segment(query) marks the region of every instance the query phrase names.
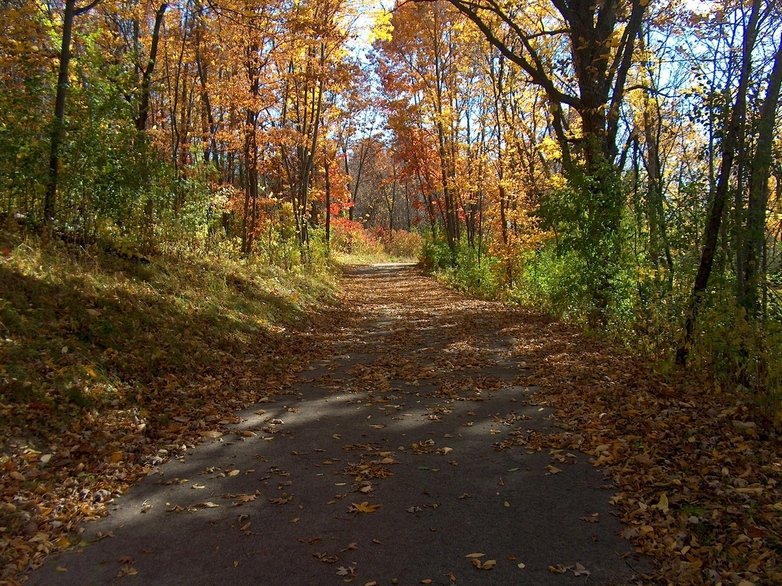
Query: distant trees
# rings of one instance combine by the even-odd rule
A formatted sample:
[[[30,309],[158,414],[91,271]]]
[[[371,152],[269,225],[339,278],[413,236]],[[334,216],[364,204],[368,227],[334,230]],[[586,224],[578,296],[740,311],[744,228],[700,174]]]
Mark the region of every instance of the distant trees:
[[[313,259],[313,241],[330,238],[332,225],[358,227],[352,220],[391,233],[400,227],[425,232],[424,260],[486,294],[499,293],[617,332],[655,356],[707,366],[729,383],[774,392],[782,378],[782,314],[780,87],[782,83],[782,12],[772,0],[716,0],[707,12],[681,0],[535,0],[523,4],[454,0],[405,2],[379,17],[368,57],[352,49],[360,7],[344,0],[36,0],[32,2],[0,2],[0,215],[78,239],[113,238],[148,247],[221,247],[288,266]]]
[[[774,380],[782,380],[782,364],[771,356],[780,350],[779,239],[779,89],[782,73],[779,7],[766,0],[714,3],[707,13],[680,2],[543,0],[521,5],[453,0],[400,5],[393,15],[391,36],[376,43],[393,151],[401,154],[401,177],[413,177],[418,208],[427,210],[434,244],[425,251],[429,265],[451,265],[467,284],[481,288],[510,288],[513,295],[604,327],[610,324],[629,339],[641,339],[645,348],[685,364],[692,351],[729,381],[773,393]],[[437,250],[440,241],[449,253]]]
[[[355,9],[340,0],[317,0],[290,3],[285,0],[187,0],[152,3],[139,0],[66,0],[59,2],[3,3],[0,7],[8,39],[0,44],[0,57],[8,74],[0,80],[5,107],[0,145],[4,157],[24,162],[28,182],[22,189],[18,164],[5,163],[0,171],[3,194],[3,214],[23,216],[46,231],[52,227],[89,239],[102,235],[129,239],[140,243],[237,241],[243,254],[253,254],[259,238],[286,256],[294,249],[306,258],[310,227],[323,225],[324,216],[322,158],[328,154],[331,169],[342,165],[337,150],[324,148],[332,129],[321,127],[325,119],[334,127],[341,122],[325,112],[340,100],[325,97],[347,93],[357,70],[346,47]],[[49,172],[37,168],[36,157],[28,152],[49,149]],[[28,128],[27,119],[48,122],[13,136],[14,128]],[[23,98],[33,86],[40,101]],[[336,110],[345,119],[357,115],[355,111]]]

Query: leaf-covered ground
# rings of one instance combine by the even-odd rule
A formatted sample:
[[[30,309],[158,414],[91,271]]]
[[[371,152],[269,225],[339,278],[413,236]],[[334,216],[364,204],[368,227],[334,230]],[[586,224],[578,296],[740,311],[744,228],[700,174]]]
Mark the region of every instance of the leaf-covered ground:
[[[160,491],[148,477],[135,510],[133,497],[120,502],[118,517],[147,541],[160,524],[192,531],[200,562],[221,563],[209,541],[222,534],[241,551],[224,554],[226,570],[248,578],[277,570],[296,583],[450,583],[555,583],[560,578],[617,575],[601,549],[617,531],[653,560],[653,571],[638,563],[642,582],[681,584],[772,584],[781,582],[782,456],[779,439],[753,423],[750,409],[727,395],[718,396],[691,379],[666,379],[644,364],[568,327],[536,314],[462,296],[407,268],[349,272],[340,301],[319,316],[316,328],[287,331],[266,321],[255,329],[253,295],[266,290],[268,282],[245,283],[233,307],[242,309],[228,325],[214,325],[216,358],[197,352],[208,339],[195,311],[184,312],[188,319],[154,322],[148,337],[127,339],[118,357],[77,334],[107,313],[119,321],[126,314],[112,305],[123,296],[113,285],[95,285],[95,298],[79,296],[70,309],[37,293],[41,281],[57,282],[57,300],[80,289],[41,275],[43,263],[12,261],[6,256],[5,275],[36,274],[34,284],[21,281],[3,293],[4,310],[11,304],[24,320],[5,336],[2,364],[21,347],[38,359],[36,373],[50,361],[71,376],[86,363],[100,375],[83,374],[76,400],[46,374],[24,395],[16,377],[3,373],[3,455],[1,540],[5,580],[17,580],[49,552],[84,540],[82,521],[103,514],[107,501],[168,459],[188,468],[186,479],[164,464]],[[100,567],[112,577],[144,583],[184,567],[155,562],[172,552],[129,554],[130,537],[92,531],[95,542],[79,556],[63,557],[38,576],[56,575],[77,582],[79,563],[96,569],[90,554],[111,560]],[[168,339],[169,346],[199,331],[200,342],[185,342],[178,376],[164,369],[147,379],[127,377],[126,392],[103,402],[90,385],[114,372],[156,372],[140,365]],[[612,478],[613,501],[625,524],[615,527],[583,467],[588,458]],[[168,306],[153,305],[163,317],[204,305],[204,283],[189,303],[170,281]],[[166,278],[153,274],[146,280],[131,276],[121,289],[155,288],[158,301]],[[24,335],[36,311],[36,327],[55,319],[46,336]],[[56,322],[81,305],[85,319],[72,325]],[[299,308],[282,311],[280,324],[304,317]],[[292,362],[318,365],[294,380]],[[232,411],[259,399],[266,402],[239,415]],[[539,417],[547,405],[558,415],[552,423]],[[573,556],[588,540],[596,553]],[[582,503],[590,510],[577,514],[567,507]],[[198,532],[198,519],[210,525],[208,534]],[[198,437],[207,443],[194,450]]]
[[[627,526],[622,534],[659,563],[658,579],[673,584],[782,584],[782,443],[777,435],[754,422],[752,409],[735,395],[715,393],[696,378],[677,373],[666,378],[636,359],[584,336],[577,329],[530,314],[522,315],[510,329],[518,339],[517,350],[529,359],[535,382],[543,388],[539,400],[555,407],[558,418],[568,426],[568,431],[546,438],[546,445],[583,450],[593,455],[595,465],[608,471],[618,489],[613,499]]]
[[[160,463],[210,433],[222,421],[232,421],[235,411],[283,384],[310,358],[313,349],[307,329],[316,307],[333,293],[332,279],[323,275],[288,273],[220,259],[153,258],[151,264],[98,249],[65,248],[55,244],[43,252],[36,241],[27,241],[12,233],[0,233],[0,566],[0,582],[17,583],[24,571],[39,564],[47,554],[75,543],[84,521],[104,515],[106,503]]]
[[[549,420],[550,410],[530,400],[532,390],[521,382],[530,370],[513,351],[514,340],[503,332],[517,313],[500,305],[477,301],[443,288],[407,266],[351,267],[344,276],[340,303],[328,311],[313,336],[324,355],[294,379],[271,391],[260,403],[238,413],[237,424],[220,424],[199,447],[181,452],[111,505],[111,516],[87,527],[75,554],[54,556],[31,577],[31,584],[107,583],[120,578],[126,585],[151,583],[358,584],[563,584],[579,578],[602,584],[629,584],[648,564],[634,557],[630,543],[618,537],[622,527],[612,513],[605,479],[581,451],[542,448],[541,439],[558,427]]]
[[[755,423],[750,406],[734,395],[716,393],[696,377],[678,373],[663,377],[649,365],[578,330],[539,314],[519,309],[511,311],[499,304],[483,303],[480,310],[500,335],[514,339],[512,356],[529,368],[527,383],[541,388],[535,401],[554,407],[558,422],[566,431],[535,437],[541,447],[590,453],[594,465],[606,471],[615,483],[616,493],[611,501],[620,509],[626,527],[621,534],[654,560],[658,569],[646,579],[673,584],[782,584],[782,442],[776,434]],[[456,306],[456,301],[431,284],[418,283],[420,288],[430,292],[429,299],[410,299],[410,303],[441,312]],[[431,369],[451,369],[447,354],[432,362]],[[422,278],[409,273],[399,286],[406,290]],[[522,436],[513,444],[530,446],[529,438]],[[479,328],[464,329],[465,342]],[[452,326],[446,312],[442,326]],[[458,376],[454,386],[462,386],[465,380]],[[365,298],[373,298],[373,291],[364,291]]]

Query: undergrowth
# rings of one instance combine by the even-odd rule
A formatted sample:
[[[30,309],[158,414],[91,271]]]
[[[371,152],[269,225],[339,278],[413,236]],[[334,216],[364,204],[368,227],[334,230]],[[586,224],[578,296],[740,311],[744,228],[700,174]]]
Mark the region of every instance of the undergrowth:
[[[286,330],[304,318],[306,312],[331,294],[335,285],[328,271],[302,268],[288,271],[237,259],[155,257],[142,260],[123,258],[100,249],[53,244],[41,249],[36,240],[5,232],[0,235],[0,333],[0,396],[4,405],[24,401],[40,402],[40,408],[56,412],[68,405],[98,407],[106,403],[144,403],[148,384],[157,379],[209,371],[220,362],[260,352],[271,359],[284,339]]]
[[[580,277],[591,269],[577,255],[542,249],[515,256],[509,264],[488,253],[479,254],[464,242],[459,245],[456,267],[450,264],[450,252],[444,242],[428,239],[423,243],[420,261],[423,267],[449,286],[483,299],[494,299],[529,307],[583,327],[591,334],[621,345],[651,361],[661,373],[677,376],[673,358],[682,333],[683,321],[691,288],[691,274],[684,274],[670,280],[663,274],[649,273],[639,274],[629,260],[618,272],[612,283],[605,322],[598,328],[590,322],[592,297],[590,286]],[[715,277],[699,316],[696,340],[690,356],[689,370],[702,373],[717,392],[730,392],[755,405],[759,416],[772,425],[782,426],[782,320],[778,319],[777,305],[772,304],[768,319],[756,325],[749,324],[732,296],[734,284],[720,281]]]
[[[343,264],[367,264],[385,262],[415,262],[422,244],[422,238],[417,233],[404,230],[389,230],[380,228],[368,229],[359,222],[349,220],[345,218],[334,218],[332,224],[330,244],[330,251],[336,261]]]

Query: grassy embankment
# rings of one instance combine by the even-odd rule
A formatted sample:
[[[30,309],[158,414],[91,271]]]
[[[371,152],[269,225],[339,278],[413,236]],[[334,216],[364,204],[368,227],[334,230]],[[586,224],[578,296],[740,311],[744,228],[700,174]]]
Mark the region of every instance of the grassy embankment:
[[[130,257],[96,247],[84,248],[55,243],[43,248],[37,239],[11,232],[0,232],[0,531],[0,581],[13,580],[50,551],[77,543],[79,526],[84,519],[100,515],[106,501],[149,470],[150,465],[173,454],[231,420],[231,412],[285,386],[286,380],[317,352],[306,333],[318,309],[333,296],[336,286],[334,275],[325,269],[288,271],[229,258]]]

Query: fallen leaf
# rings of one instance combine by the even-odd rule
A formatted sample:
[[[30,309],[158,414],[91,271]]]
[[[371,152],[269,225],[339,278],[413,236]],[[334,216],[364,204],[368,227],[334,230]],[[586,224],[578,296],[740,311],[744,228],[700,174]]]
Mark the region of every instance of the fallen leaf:
[[[336,574],[340,576],[355,576],[356,574],[356,569],[354,566],[346,567],[348,568],[344,567],[341,566],[337,569]]]
[[[486,562],[481,562],[481,560],[476,558],[472,558],[471,561],[472,565],[477,569],[484,570],[490,570],[496,567],[496,560],[491,559],[484,561]]]
[[[588,576],[591,574],[582,564],[578,563],[577,562],[574,569],[572,570],[575,576]]]
[[[669,503],[667,495],[665,493],[661,493],[658,503],[652,507],[656,508],[665,514],[669,513]]]
[[[377,504],[370,504],[366,501],[360,503],[352,503],[347,512],[372,513],[378,510],[383,505]]]
[[[138,571],[135,567],[128,565],[122,565],[117,575],[117,579],[125,576],[130,576],[137,575]]]
[[[291,495],[283,494],[282,496],[270,499],[269,500],[270,503],[280,505],[286,504],[292,500],[293,496]]]
[[[242,494],[231,497],[236,499],[235,504],[237,506],[254,501],[257,497],[257,495],[251,494]]]

